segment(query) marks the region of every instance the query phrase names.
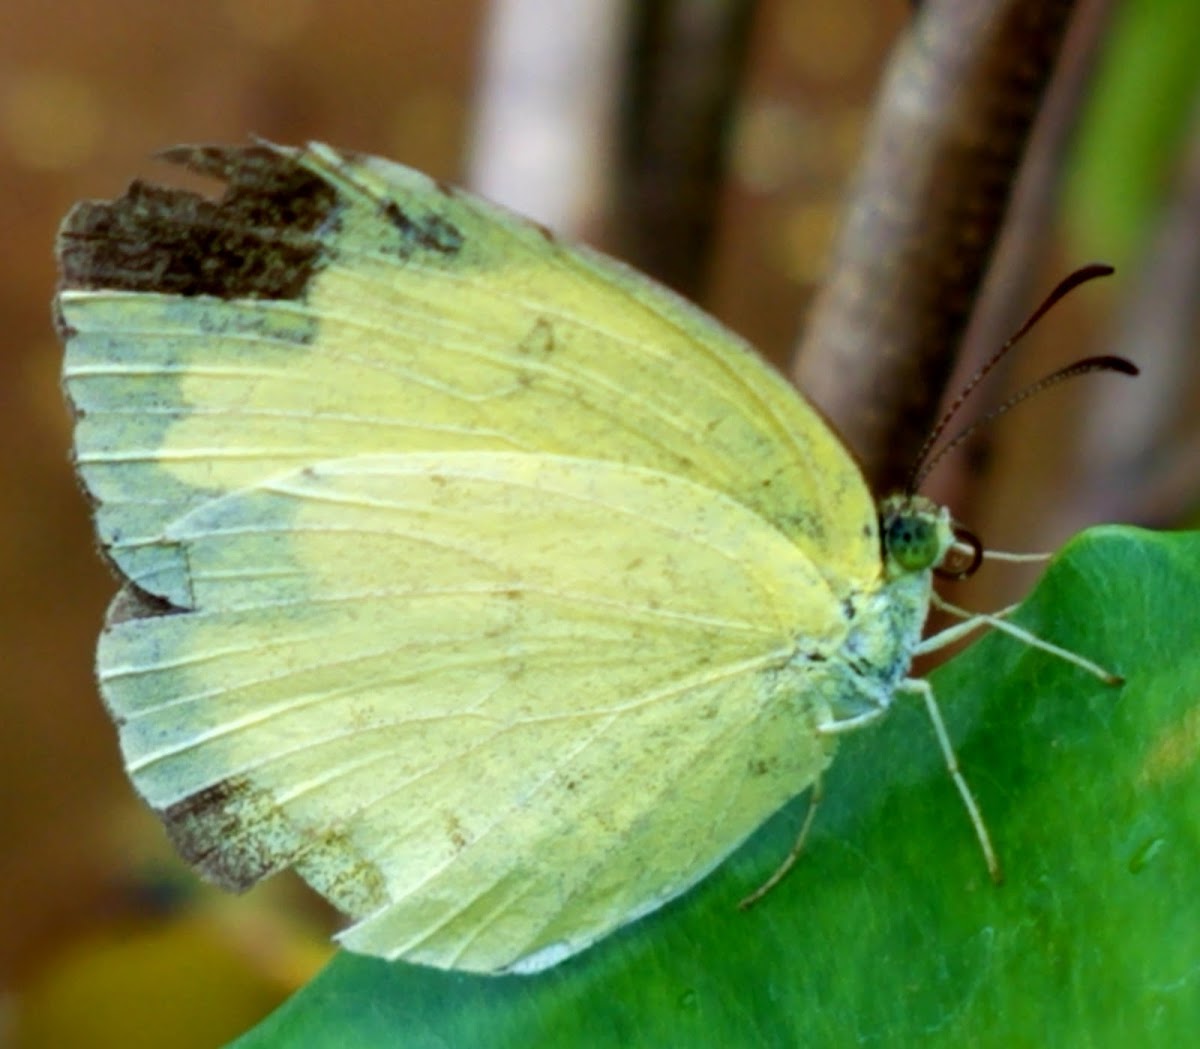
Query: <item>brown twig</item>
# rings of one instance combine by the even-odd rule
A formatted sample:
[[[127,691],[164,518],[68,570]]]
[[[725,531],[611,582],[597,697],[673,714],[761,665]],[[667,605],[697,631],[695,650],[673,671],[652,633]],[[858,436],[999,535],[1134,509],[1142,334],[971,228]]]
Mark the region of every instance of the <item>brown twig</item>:
[[[794,370],[801,386],[827,412],[861,458],[868,478],[882,491],[901,483],[933,417],[999,232],[1029,135],[1063,42],[1073,2],[1064,0],[932,0],[924,5],[889,69],[828,280],[815,299]]]
[[[617,253],[689,297],[702,298],[726,159],[729,122],[741,83],[755,2],[748,0],[653,0],[629,6],[632,17],[620,144],[622,159],[617,178],[616,239]]]

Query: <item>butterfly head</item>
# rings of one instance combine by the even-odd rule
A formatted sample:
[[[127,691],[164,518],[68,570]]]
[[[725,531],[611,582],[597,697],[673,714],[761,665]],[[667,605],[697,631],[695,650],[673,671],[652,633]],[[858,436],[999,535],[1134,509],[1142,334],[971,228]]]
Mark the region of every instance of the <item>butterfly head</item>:
[[[948,510],[919,495],[901,494],[885,499],[880,508],[880,530],[886,575],[890,578],[940,567],[958,540]]]

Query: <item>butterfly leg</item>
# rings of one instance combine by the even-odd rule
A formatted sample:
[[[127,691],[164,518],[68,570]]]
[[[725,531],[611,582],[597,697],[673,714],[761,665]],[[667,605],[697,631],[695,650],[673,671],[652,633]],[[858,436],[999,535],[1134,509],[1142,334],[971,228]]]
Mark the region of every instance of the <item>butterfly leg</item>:
[[[811,791],[808,810],[795,842],[784,860],[768,879],[757,889],[739,902],[739,908],[745,910],[755,904],[781,881],[793,867],[801,853],[823,797],[823,778],[818,774]],[[828,721],[817,726],[820,733],[830,735],[855,731],[881,718],[887,711],[887,705],[877,705],[852,716]]]
[[[959,623],[923,640],[916,648],[916,654],[924,654],[941,649],[978,629],[989,627],[1005,633],[1032,647],[1037,648],[1079,667],[1109,685],[1118,685],[1124,682],[1122,677],[1075,653],[1046,641],[1026,630],[1001,618],[1012,610],[1012,606],[1001,610],[998,614],[974,613],[947,602],[935,593],[932,597],[932,604],[937,608],[961,619]]]
[[[818,725],[818,731],[824,735],[832,735],[856,731],[876,721],[886,713],[888,708],[886,705],[877,705],[850,716],[829,720]]]
[[[900,690],[921,695],[945,760],[946,766],[966,808],[984,856],[992,880],[999,885],[1003,880],[1002,871],[979,807],[961,771],[931,685],[923,679],[910,678],[901,684]]]
[[[823,797],[823,777],[818,775],[813,784],[810,794],[808,807],[803,823],[794,843],[787,856],[770,877],[757,889],[741,900],[738,905],[739,909],[745,910],[754,905],[783,879],[795,863],[802,851],[807,837]]]
[[[984,549],[983,554],[983,559],[1013,563],[1040,563],[1048,561],[1054,556],[1052,552],[1010,552]]]

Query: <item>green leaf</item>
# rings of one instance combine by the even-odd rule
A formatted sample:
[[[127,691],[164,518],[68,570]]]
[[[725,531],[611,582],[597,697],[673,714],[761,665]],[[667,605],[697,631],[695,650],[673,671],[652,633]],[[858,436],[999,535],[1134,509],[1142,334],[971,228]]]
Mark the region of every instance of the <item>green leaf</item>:
[[[764,879],[790,846],[807,801],[789,806],[697,890],[541,976],[492,978],[451,974],[341,954],[309,986],[236,1044],[243,1049],[266,1046],[837,1046],[1186,1045],[1200,1028],[1200,650],[1193,635],[1200,618],[1200,534],[1161,535],[1108,526],[1088,532],[1068,545],[1015,618],[1034,633],[1102,662],[1127,677],[1123,687],[1107,687],[1078,669],[1002,635],[990,635],[932,676],[964,770],[978,798],[1008,876],[1004,886],[993,885],[920,703],[899,702],[882,726],[846,737],[827,781],[826,798],[805,855],[785,881],[747,914],[735,902]]]

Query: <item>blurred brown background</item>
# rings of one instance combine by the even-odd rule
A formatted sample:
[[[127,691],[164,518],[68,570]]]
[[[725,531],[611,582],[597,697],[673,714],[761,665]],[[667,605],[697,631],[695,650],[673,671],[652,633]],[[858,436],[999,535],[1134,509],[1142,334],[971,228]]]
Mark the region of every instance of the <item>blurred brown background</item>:
[[[251,133],[287,143],[312,138],[393,157],[446,179],[471,182],[546,221],[604,245],[611,198],[607,185],[622,4],[598,0],[571,6],[573,28],[550,16],[521,19],[521,3],[269,0],[186,5],[130,0],[87,6],[56,0],[11,0],[0,8],[0,319],[5,337],[0,360],[0,899],[8,900],[0,930],[0,1041],[20,1045],[212,1045],[243,1030],[321,965],[333,919],[290,882],[269,886],[237,901],[204,890],[172,860],[157,824],[131,794],[90,673],[94,641],[113,583],[94,551],[87,511],[68,464],[69,420],[58,387],[60,351],[50,323],[55,228],[73,200],[116,195],[133,175],[154,176],[153,150],[179,141],[242,140]],[[759,6],[750,36],[746,82],[736,106],[730,178],[722,195],[706,305],[780,363],[787,359],[834,231],[840,202],[889,47],[909,16],[900,0],[772,0]],[[1031,482],[1069,412],[1058,402],[1022,412],[992,452],[1016,464],[1015,481],[998,482],[996,525],[970,523],[1000,546],[1058,542],[1083,520],[1055,508],[1048,536],[1018,524],[1046,507]],[[1045,326],[1051,349],[1030,367],[1035,375],[1080,353],[1106,351],[1120,287],[1086,293]],[[1061,227],[1038,229],[1045,287],[1097,243],[1082,239],[1072,203],[1100,192],[1082,176]],[[1162,208],[1147,205],[1107,242],[1127,266],[1148,253]],[[1190,458],[1167,480],[1164,518],[1189,505]],[[1185,161],[1158,159],[1161,196]]]

